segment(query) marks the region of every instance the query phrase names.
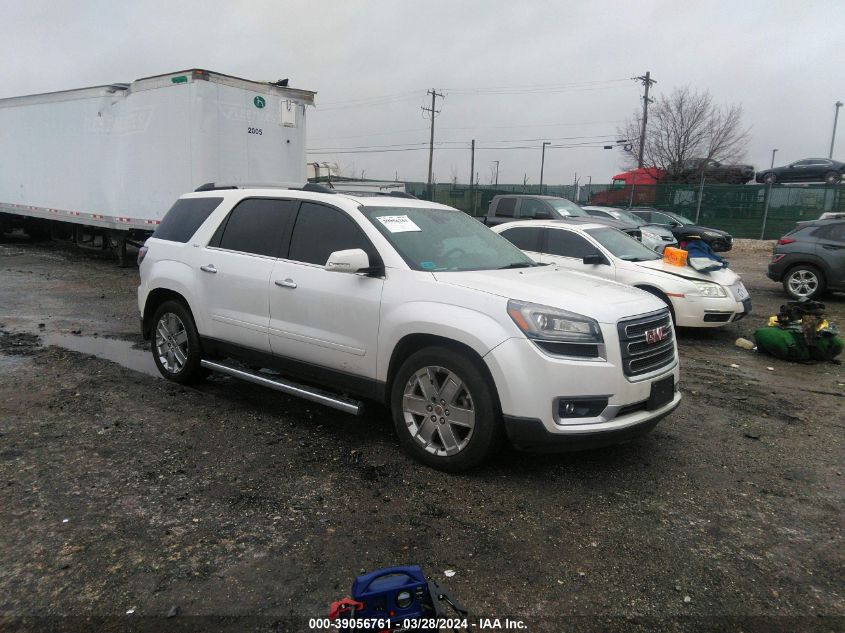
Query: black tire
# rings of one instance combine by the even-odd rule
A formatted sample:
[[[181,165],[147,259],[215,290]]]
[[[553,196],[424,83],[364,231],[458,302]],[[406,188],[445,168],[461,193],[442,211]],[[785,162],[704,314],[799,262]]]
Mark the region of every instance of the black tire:
[[[840,174],[836,172],[828,172],[824,178],[824,182],[829,185],[834,185],[839,183],[841,179]]]
[[[496,452],[504,435],[502,417],[494,386],[489,378],[475,361],[460,353],[441,347],[430,347],[416,352],[403,362],[392,383],[390,402],[391,413],[399,440],[404,449],[417,460],[433,468],[449,472],[462,472],[478,466]],[[415,399],[406,412],[406,396]],[[428,385],[421,382],[420,375],[430,378]],[[467,428],[468,413],[472,414],[472,426]],[[461,422],[457,422],[456,412],[461,411]],[[418,407],[418,413],[409,409]],[[453,387],[459,381],[460,387]]]
[[[824,292],[826,288],[826,281],[824,275],[820,269],[815,266],[808,264],[799,264],[790,268],[786,273],[783,278],[782,284],[786,294],[795,300],[805,299],[815,299],[821,296]]]
[[[776,174],[769,172],[770,173],[766,173],[763,177],[763,182],[766,184],[774,184],[776,183],[778,179]]]
[[[201,345],[197,329],[189,309],[181,301],[172,300],[162,303],[154,313],[151,331],[151,351],[158,370],[166,379],[182,384],[194,384],[204,379],[209,374],[200,364],[202,356]],[[181,352],[184,360],[175,352],[176,347]]]

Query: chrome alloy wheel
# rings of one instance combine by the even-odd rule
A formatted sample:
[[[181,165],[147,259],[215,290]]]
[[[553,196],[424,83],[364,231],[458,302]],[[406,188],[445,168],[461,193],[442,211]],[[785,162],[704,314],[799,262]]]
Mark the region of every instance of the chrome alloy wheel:
[[[437,366],[429,366],[420,369],[411,376],[405,388],[402,402],[404,419],[411,435],[427,452],[439,456],[455,455],[461,452],[468,444],[472,436],[475,425],[475,410],[471,394],[461,378],[450,370]]]
[[[788,282],[789,289],[795,296],[802,297],[806,297],[811,295],[818,289],[819,283],[818,277],[811,271],[804,269],[797,269],[789,275]]]
[[[175,313],[167,312],[161,316],[156,326],[155,339],[155,349],[161,366],[169,373],[176,374],[181,371],[188,359],[188,335],[184,323]]]

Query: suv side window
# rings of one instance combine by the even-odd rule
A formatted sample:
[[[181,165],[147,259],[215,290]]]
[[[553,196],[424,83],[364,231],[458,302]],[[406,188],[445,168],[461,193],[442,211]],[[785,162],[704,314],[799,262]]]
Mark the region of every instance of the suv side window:
[[[839,224],[833,224],[821,227],[813,232],[813,236],[822,239],[840,242],[845,242],[845,223],[841,223]]]
[[[651,222],[663,225],[670,225],[676,222],[671,217],[659,212],[651,212]]]
[[[375,249],[357,224],[343,212],[321,204],[303,201],[294,227],[287,259],[324,266],[333,251],[361,248],[369,255],[371,265],[381,260]]]
[[[504,237],[518,248],[525,251],[541,252],[541,246],[542,228],[526,227],[514,227],[501,232],[501,235]]]
[[[520,218],[549,219],[552,217],[548,208],[544,202],[540,200],[531,198],[523,198],[521,202],[520,210],[519,214]]]
[[[581,259],[585,256],[593,254],[597,252],[597,248],[591,244],[584,238],[566,229],[545,229],[547,232],[547,245],[545,252],[552,255]]]
[[[512,197],[507,197],[505,198],[501,198],[497,203],[495,210],[495,216],[510,217],[514,217],[517,199]]]
[[[200,197],[198,198],[187,198],[179,199],[166,214],[152,236],[159,239],[183,243],[187,242],[224,199],[219,197]]]
[[[296,211],[296,201],[291,200],[254,198],[241,201],[230,213],[215,233],[209,245],[223,249],[252,254],[274,257],[279,257],[282,244],[290,229]]]

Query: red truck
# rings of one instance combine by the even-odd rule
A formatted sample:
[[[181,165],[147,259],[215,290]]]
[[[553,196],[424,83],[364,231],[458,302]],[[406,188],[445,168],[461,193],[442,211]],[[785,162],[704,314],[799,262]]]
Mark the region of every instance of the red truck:
[[[655,200],[655,185],[666,177],[666,172],[653,167],[635,169],[615,175],[610,188],[604,191],[597,192],[589,197],[589,205],[608,206],[628,205],[633,206],[651,206]]]

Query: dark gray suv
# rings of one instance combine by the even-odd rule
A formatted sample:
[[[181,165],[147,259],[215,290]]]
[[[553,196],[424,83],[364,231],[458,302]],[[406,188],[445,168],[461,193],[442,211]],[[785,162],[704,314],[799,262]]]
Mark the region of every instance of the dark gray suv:
[[[833,218],[798,223],[796,228],[779,239],[774,249],[772,259],[768,267],[767,276],[772,280],[781,282],[787,294],[794,299],[808,298],[813,299],[822,295],[826,290],[845,291],[845,219]]]

